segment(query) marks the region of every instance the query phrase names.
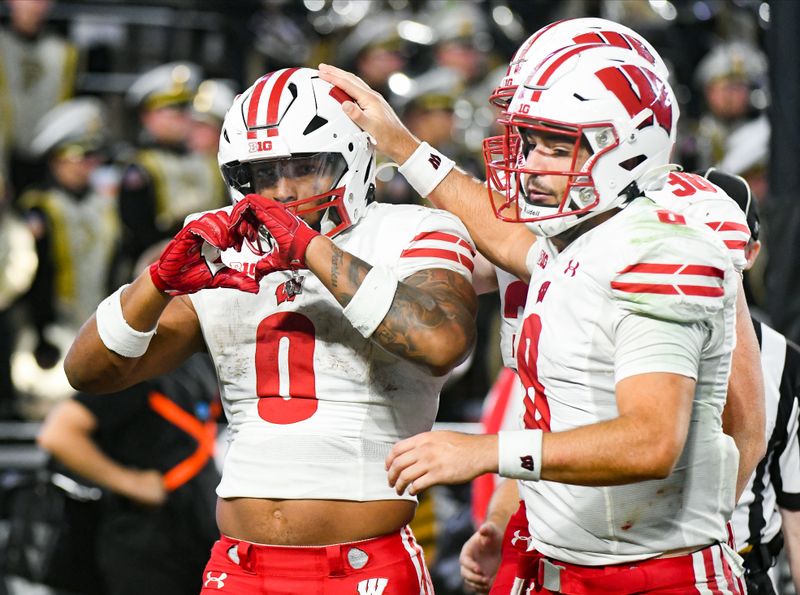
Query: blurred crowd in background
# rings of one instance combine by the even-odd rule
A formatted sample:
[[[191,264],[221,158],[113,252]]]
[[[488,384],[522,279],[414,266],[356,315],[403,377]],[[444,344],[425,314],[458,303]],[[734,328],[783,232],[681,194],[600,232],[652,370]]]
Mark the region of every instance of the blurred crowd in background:
[[[263,73],[284,67],[328,62],[352,70],[388,98],[414,133],[483,177],[481,139],[493,133],[497,113],[487,100],[521,41],[548,21],[581,16],[599,16],[627,24],[650,40],[669,64],[682,111],[678,161],[691,171],[716,166],[748,178],[758,200],[766,200],[766,165],[769,142],[767,64],[761,44],[769,25],[769,4],[750,0],[723,1],[499,0],[476,2],[465,0],[239,0],[232,2],[177,0],[147,3],[85,1],[9,0],[0,5],[0,123],[2,130],[0,173],[4,176],[0,254],[0,418],[42,418],[51,402],[70,394],[58,364],[75,331],[102,299],[157,253],[161,241],[173,235],[187,213],[221,206],[229,202],[216,163],[216,144],[225,111],[235,95]],[[440,418],[446,421],[474,421],[479,417],[481,402],[498,369],[496,296],[489,296],[481,311],[481,344],[443,397]],[[403,178],[387,167],[382,172],[377,200],[398,203],[419,201]],[[748,288],[755,306],[763,305],[765,257],[759,270],[749,273]]]
[[[761,207],[766,253],[745,280],[752,310],[766,317],[764,272],[768,262],[770,214],[767,179],[770,127],[766,112],[770,102],[764,41],[770,25],[770,4],[754,0],[283,0],[233,0],[91,1],[7,0],[0,5],[0,249],[0,419],[38,421],[72,393],[60,364],[77,330],[103,298],[154,259],[190,213],[225,206],[229,201],[216,161],[217,142],[225,112],[235,96],[263,73],[289,66],[313,66],[325,61],[353,71],[386,96],[413,133],[484,178],[481,140],[494,133],[497,113],[487,100],[521,41],[544,24],[567,17],[597,16],[624,23],[646,37],[667,61],[680,104],[682,129],[675,161],[692,171],[715,166],[747,178]],[[481,297],[478,345],[472,357],[456,371],[442,395],[439,422],[478,422],[484,397],[500,368],[498,298],[493,294]],[[380,172],[376,200],[398,204],[421,201],[401,177],[386,167]],[[439,566],[441,593],[460,588],[456,560],[451,573]],[[458,546],[472,529],[468,519],[445,537]]]

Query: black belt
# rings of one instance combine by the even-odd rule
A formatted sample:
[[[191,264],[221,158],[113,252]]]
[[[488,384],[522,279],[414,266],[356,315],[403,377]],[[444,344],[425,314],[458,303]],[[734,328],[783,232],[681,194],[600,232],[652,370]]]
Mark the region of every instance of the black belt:
[[[777,561],[778,556],[783,548],[784,540],[782,532],[779,532],[772,540],[765,544],[764,543],[750,544],[740,552],[744,560],[744,565],[747,573],[752,573],[767,572]]]

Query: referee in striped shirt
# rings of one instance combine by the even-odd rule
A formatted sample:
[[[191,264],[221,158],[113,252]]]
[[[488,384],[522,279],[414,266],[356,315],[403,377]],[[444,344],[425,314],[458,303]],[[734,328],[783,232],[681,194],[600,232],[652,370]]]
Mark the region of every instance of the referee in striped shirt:
[[[800,428],[800,348],[763,322],[753,319],[760,347],[765,390],[767,453],[758,465],[738,503],[732,519],[737,549],[744,559],[747,588],[750,595],[774,595],[777,591],[778,570],[774,567],[780,552],[785,544],[796,591],[800,593],[800,445],[798,439]],[[761,246],[759,239],[759,220],[755,201],[745,179],[710,169],[705,175],[709,180],[721,187],[736,201],[746,214],[751,237],[746,247],[747,269],[751,268],[757,257]]]

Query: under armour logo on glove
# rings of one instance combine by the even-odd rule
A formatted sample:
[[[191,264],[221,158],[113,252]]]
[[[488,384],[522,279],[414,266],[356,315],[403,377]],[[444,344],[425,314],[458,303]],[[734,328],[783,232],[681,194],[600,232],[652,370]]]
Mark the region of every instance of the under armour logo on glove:
[[[209,571],[206,575],[206,580],[204,583],[204,587],[210,587],[213,583],[217,589],[222,589],[224,586],[224,581],[227,577],[227,573],[223,572],[217,577],[213,576],[213,573]]]
[[[441,157],[435,154],[431,153],[428,160],[432,166],[435,170],[438,170],[441,164]]]
[[[533,456],[527,455],[520,457],[521,463],[521,467],[529,471],[534,471],[534,465]]]

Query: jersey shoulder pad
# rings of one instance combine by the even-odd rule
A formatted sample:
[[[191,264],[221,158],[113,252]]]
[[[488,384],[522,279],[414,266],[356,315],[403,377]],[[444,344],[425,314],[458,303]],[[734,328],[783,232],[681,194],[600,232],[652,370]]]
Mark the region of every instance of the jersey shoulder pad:
[[[474,244],[462,222],[455,216],[445,211],[414,205],[370,205],[371,210],[384,219],[380,225],[388,233],[396,232],[402,227],[403,238],[397,266],[398,277],[403,279],[418,271],[433,268],[443,268],[454,271],[471,279],[476,251]]]
[[[612,297],[623,310],[651,317],[679,322],[691,322],[704,320],[732,303],[736,290],[736,275],[726,250],[714,237],[712,233],[697,222],[654,205],[647,205],[630,213],[613,232],[618,241],[611,253],[608,286]]]
[[[715,232],[718,238],[726,247],[737,271],[741,272],[746,264],[745,248],[750,237],[750,233],[745,215],[739,206],[723,189],[701,176],[684,172],[671,172],[667,185],[663,189],[647,194],[660,206],[694,219],[700,222]]]

